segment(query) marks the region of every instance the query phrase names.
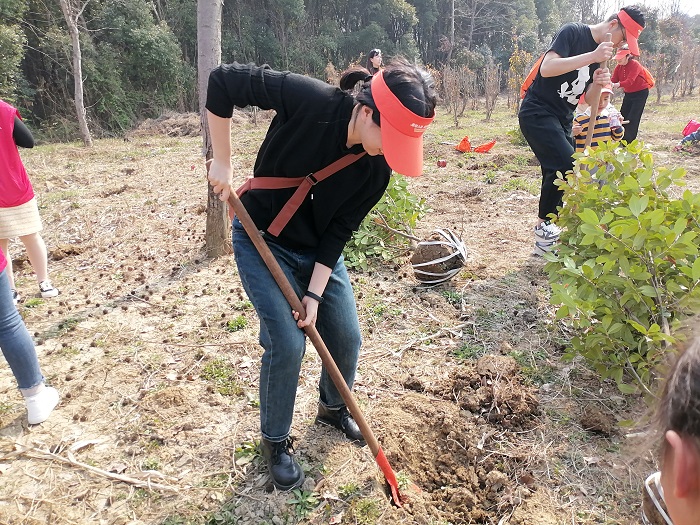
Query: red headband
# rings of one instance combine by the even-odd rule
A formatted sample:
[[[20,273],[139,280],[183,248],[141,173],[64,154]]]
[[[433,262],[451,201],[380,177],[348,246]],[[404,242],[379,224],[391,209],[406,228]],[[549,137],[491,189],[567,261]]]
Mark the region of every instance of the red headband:
[[[637,40],[644,28],[634,20],[631,17],[624,9],[619,11],[618,16],[619,20],[626,32],[626,41],[629,47],[630,53],[638,57],[640,54]]]
[[[392,91],[388,87],[383,77],[384,69],[373,75],[371,86],[372,97],[380,115],[380,124],[382,140],[382,149],[387,162],[394,171],[407,176],[418,176],[422,174],[423,158],[423,144],[422,135],[429,124],[433,121],[433,117],[421,117],[405,107]]]

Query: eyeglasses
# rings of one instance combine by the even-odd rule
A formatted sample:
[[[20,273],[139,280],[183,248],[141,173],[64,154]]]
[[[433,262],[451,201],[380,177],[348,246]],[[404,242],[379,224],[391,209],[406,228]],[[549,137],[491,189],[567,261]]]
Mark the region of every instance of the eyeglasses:
[[[645,491],[644,496],[651,504],[647,506],[643,505],[641,517],[643,525],[649,525],[664,522],[668,525],[674,525],[668,515],[664,500],[663,489],[660,482],[660,472],[655,472],[648,477],[645,482]],[[647,516],[647,513],[652,516]]]

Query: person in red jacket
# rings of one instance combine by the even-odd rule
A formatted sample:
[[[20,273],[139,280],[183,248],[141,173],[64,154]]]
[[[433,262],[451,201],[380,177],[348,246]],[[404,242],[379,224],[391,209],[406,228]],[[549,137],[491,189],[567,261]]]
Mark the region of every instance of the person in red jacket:
[[[649,93],[650,86],[643,74],[642,65],[637,61],[638,56],[633,55],[629,48],[624,47],[619,50],[615,56],[617,64],[613,72],[611,79],[615,88],[620,88],[624,91],[624,95],[620,111],[623,116],[628,122],[625,127],[625,133],[622,139],[629,143],[636,139],[641,118]]]

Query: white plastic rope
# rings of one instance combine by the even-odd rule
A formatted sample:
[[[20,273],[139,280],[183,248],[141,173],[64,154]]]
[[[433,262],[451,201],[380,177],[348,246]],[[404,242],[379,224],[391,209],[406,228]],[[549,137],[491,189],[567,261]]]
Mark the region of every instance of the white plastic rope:
[[[417,280],[424,284],[438,284],[446,281],[458,274],[465,262],[467,257],[467,251],[464,244],[455,233],[448,229],[438,229],[433,231],[443,238],[441,239],[433,239],[419,242],[418,246],[426,246],[441,245],[453,250],[451,254],[434,260],[425,262],[412,264],[413,269]],[[427,271],[422,268],[440,264],[455,258],[459,259],[460,263],[458,267],[439,273]]]

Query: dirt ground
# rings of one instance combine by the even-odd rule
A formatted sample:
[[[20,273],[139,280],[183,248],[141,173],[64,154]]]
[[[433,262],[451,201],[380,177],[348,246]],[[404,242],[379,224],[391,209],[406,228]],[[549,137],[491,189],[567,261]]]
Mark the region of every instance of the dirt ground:
[[[383,477],[369,451],[346,442],[337,431],[314,425],[320,360],[311,346],[304,359],[293,423],[296,453],[308,476],[303,490],[288,495],[270,489],[266,469],[254,446],[259,437],[257,386],[260,356],[256,317],[242,289],[232,257],[204,258],[206,184],[195,117],[175,116],[149,122],[123,140],[99,140],[91,150],[75,145],[50,145],[22,153],[39,199],[53,282],[62,292],[55,300],[39,299],[33,275],[20,244],[12,244],[22,313],[34,338],[45,375],[62,394],[60,406],[45,424],[28,427],[23,403],[7,366],[0,369],[0,523],[15,524],[369,524],[497,524],[530,525],[639,523],[642,480],[655,469],[638,429],[619,426],[625,419],[643,423],[646,406],[638,396],[622,396],[612,384],[599,382],[583,363],[561,361],[566,339],[555,322],[541,260],[530,256],[540,174],[529,148],[511,145],[503,136],[490,154],[465,157],[448,144],[426,138],[426,176],[410,181],[411,191],[426,198],[433,211],[419,225],[416,235],[428,239],[435,228],[450,228],[459,234],[469,251],[466,266],[449,284],[431,288],[417,286],[407,254],[365,273],[351,272],[365,341],[354,394],[398,477],[406,505],[397,509],[388,499]],[[647,126],[644,134],[660,166],[685,166],[691,190],[700,191],[700,166],[694,152],[672,152],[677,139]],[[257,126],[244,116],[236,120],[235,152],[241,180],[249,171],[269,116],[260,114]],[[451,118],[441,114],[437,120],[448,126]],[[446,168],[437,168],[436,159],[447,159]]]

